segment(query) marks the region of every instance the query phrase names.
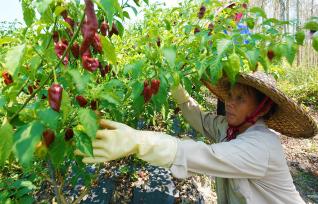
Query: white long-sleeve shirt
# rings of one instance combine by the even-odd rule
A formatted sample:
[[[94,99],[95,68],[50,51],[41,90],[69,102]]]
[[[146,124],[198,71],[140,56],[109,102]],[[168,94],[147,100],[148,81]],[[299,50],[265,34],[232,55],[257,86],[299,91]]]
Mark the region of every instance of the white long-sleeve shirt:
[[[216,176],[216,190],[219,204],[235,203],[262,204],[300,204],[305,203],[300,196],[295,187],[286,162],[278,133],[270,130],[262,120],[258,121],[244,132],[238,135],[236,139],[223,143],[228,125],[224,116],[217,116],[210,113],[201,111],[195,100],[190,97],[189,99],[179,105],[183,115],[192,127],[207,137],[213,140],[215,144],[209,145],[202,142],[198,142],[191,140],[178,140],[178,146],[176,156],[170,170],[175,177],[181,178],[185,178],[194,174],[203,174]]]

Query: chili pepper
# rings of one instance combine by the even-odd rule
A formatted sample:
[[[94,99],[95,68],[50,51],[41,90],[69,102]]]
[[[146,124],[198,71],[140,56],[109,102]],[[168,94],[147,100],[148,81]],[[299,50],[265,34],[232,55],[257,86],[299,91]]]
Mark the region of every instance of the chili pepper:
[[[78,59],[79,57],[80,47],[78,43],[76,42],[74,42],[71,48],[71,51],[74,57],[74,58]]]
[[[76,95],[76,100],[80,106],[81,107],[85,107],[86,106],[88,102],[87,101],[83,96],[79,95],[77,97]]]
[[[153,79],[151,82],[151,89],[153,94],[157,94],[159,90],[160,84],[160,80]]]
[[[8,85],[12,84],[13,82],[12,76],[6,71],[5,70],[2,74],[3,79],[5,84]]]
[[[67,18],[68,14],[67,10],[65,10],[61,12],[61,16],[62,15],[64,19]]]
[[[196,27],[194,30],[194,34],[199,33],[200,32],[200,28]]]
[[[268,50],[267,55],[268,58],[271,62],[272,60],[275,56],[275,54],[273,50]]]
[[[57,43],[55,43],[55,52],[58,58],[61,59],[64,53],[67,48],[67,44],[65,44],[65,42],[60,41]],[[68,55],[67,53],[62,62],[65,65],[69,64],[68,63]]]
[[[54,43],[57,43],[59,40],[59,33],[56,31],[54,31],[53,34],[53,39]]]
[[[74,134],[73,130],[71,128],[67,128],[65,131],[64,138],[65,141],[68,141],[73,138]]]
[[[94,48],[98,53],[102,53],[102,47],[100,37],[97,33],[95,33],[93,42],[92,43],[92,44]]]
[[[160,47],[161,43],[161,41],[160,37],[158,37],[156,42],[158,47]]]
[[[110,38],[113,34],[118,35],[119,35],[119,32],[116,25],[115,24],[114,22],[112,25],[112,28],[110,32],[109,31],[109,36]]]
[[[48,129],[46,129],[42,134],[43,139],[44,141],[44,145],[45,143],[46,147],[49,147],[54,140],[55,138],[55,134],[52,130]]]
[[[201,19],[202,19],[205,13],[206,9],[206,7],[202,5],[200,8],[200,11],[198,13],[198,18]]]
[[[109,26],[107,22],[105,21],[104,20],[101,24],[100,29],[101,34],[104,36],[106,36],[108,31],[109,31]]]
[[[142,95],[144,96],[144,101],[145,103],[149,102],[152,96],[152,91],[151,87],[148,82],[149,81],[144,81],[144,87]]]
[[[30,85],[28,87],[29,94],[32,94],[33,92],[33,87],[34,86]]]
[[[96,100],[92,100],[90,104],[90,106],[92,110],[96,110],[97,108],[97,101]]]
[[[48,96],[50,107],[54,110],[58,112],[60,111],[60,109],[62,97],[63,88],[58,84],[54,82],[48,90]]]
[[[97,58],[91,58],[91,55],[89,50],[87,50],[84,54],[83,52],[82,59],[82,64],[85,69],[92,72],[96,70],[99,66],[99,62]]]
[[[81,45],[80,52],[83,53],[87,50],[92,43],[94,39],[95,34],[97,31],[98,27],[98,23],[96,15],[94,9],[94,5],[92,1],[90,0],[85,0],[85,6],[86,4],[85,11],[86,18],[81,28],[81,31],[84,39]]]

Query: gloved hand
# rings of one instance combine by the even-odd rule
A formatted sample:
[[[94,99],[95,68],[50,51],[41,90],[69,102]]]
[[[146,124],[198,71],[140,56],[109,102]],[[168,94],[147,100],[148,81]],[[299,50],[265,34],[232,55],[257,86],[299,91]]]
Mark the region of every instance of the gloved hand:
[[[187,91],[179,84],[178,86],[172,87],[171,92],[172,97],[178,105],[186,102],[190,99],[190,97]]]
[[[137,130],[118,122],[107,120],[100,120],[100,126],[105,129],[97,130],[96,138],[93,142],[93,153],[94,157],[90,157],[77,150],[76,149],[75,154],[84,156],[83,163],[96,163],[109,161],[118,159],[131,154],[136,154],[137,157],[154,165],[164,167],[170,167],[175,157],[177,150],[177,139],[169,135],[159,132]]]

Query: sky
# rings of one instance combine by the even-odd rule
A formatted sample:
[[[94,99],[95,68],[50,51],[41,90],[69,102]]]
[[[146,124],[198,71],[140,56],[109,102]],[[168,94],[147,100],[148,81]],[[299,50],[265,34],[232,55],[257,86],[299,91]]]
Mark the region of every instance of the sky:
[[[17,20],[20,22],[24,22],[23,20],[23,16],[22,12],[21,3],[19,0],[0,0],[0,22],[4,21],[8,21],[11,22]],[[157,2],[162,3],[164,3],[169,7],[177,6],[179,1],[181,0],[151,0],[148,2],[153,3]],[[134,17],[134,16],[133,12],[130,14],[132,18],[132,23],[136,17]],[[128,0],[131,1],[133,0]]]

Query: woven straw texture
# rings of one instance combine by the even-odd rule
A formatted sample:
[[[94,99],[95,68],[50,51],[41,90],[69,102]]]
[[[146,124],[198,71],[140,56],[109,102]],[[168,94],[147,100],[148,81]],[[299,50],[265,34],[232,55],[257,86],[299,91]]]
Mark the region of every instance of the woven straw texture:
[[[266,74],[263,72],[255,72],[251,74],[241,74],[238,78],[238,83],[244,84],[255,88],[263,93],[272,99],[278,106],[273,116],[271,116],[269,120],[266,121],[268,127],[282,134],[290,137],[299,138],[309,138],[314,136],[318,134],[318,129],[317,124],[311,116],[301,107],[297,103],[290,99],[283,93],[277,89],[276,85],[276,81],[271,76]],[[218,81],[218,85],[213,85],[208,81],[202,80],[203,84],[214,94],[221,100],[224,101],[228,91],[227,84],[229,83],[225,77]]]

